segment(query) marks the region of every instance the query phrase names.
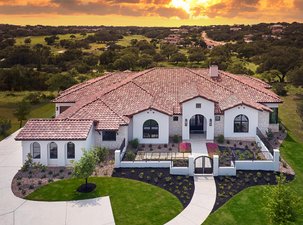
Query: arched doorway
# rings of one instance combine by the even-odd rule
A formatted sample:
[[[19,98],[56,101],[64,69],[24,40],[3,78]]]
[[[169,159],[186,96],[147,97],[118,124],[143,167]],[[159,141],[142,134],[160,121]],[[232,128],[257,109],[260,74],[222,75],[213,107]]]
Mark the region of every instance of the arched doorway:
[[[190,128],[190,134],[205,134],[206,130],[206,120],[204,116],[200,114],[197,114],[191,117],[189,125],[190,125],[189,130]]]
[[[211,158],[207,156],[198,156],[194,161],[194,173],[197,174],[213,174],[213,162],[212,158]]]

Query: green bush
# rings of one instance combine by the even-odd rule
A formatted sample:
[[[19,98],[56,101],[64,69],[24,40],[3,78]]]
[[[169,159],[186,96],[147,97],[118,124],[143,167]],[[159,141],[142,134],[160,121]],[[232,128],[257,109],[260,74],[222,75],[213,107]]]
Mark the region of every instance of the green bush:
[[[37,92],[33,92],[35,93],[29,93],[26,97],[25,95],[24,100],[32,104],[37,104],[41,103],[42,98],[41,93]]]
[[[223,144],[225,140],[224,135],[219,135],[217,138],[218,143]]]
[[[108,149],[99,147],[96,147],[94,150],[98,160],[98,163],[103,162],[107,159],[109,151],[108,153]]]
[[[6,135],[7,131],[11,128],[11,121],[7,119],[3,118],[0,118],[0,135]]]
[[[286,181],[285,177],[282,173],[277,179],[277,186],[268,186],[265,191],[265,203],[264,208],[268,217],[270,224],[278,224],[280,225],[285,224],[289,224],[296,221],[297,215],[300,213],[299,210],[301,211],[300,204],[301,204],[301,200],[292,190],[287,184],[286,186]]]
[[[178,135],[174,135],[173,138],[173,142],[175,143],[179,143],[180,139]]]
[[[130,151],[127,151],[125,155],[125,160],[128,161],[134,161],[136,156],[134,152]]]
[[[284,84],[282,83],[276,83],[273,85],[273,89],[275,93],[281,96],[285,96],[287,95],[287,91]]]
[[[129,144],[133,147],[131,148],[137,149],[139,145],[139,141],[136,137],[136,139],[134,139],[130,141],[129,140]]]

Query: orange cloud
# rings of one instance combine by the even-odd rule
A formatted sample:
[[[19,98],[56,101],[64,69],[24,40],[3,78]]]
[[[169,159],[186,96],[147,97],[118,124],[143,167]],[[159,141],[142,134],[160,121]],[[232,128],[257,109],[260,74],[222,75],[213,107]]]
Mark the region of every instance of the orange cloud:
[[[155,22],[154,25],[186,24],[205,24],[228,23],[248,23],[284,21],[303,21],[303,0],[9,0],[0,0],[0,18],[2,22],[16,21],[16,17],[20,19],[20,23],[26,22],[26,19],[33,21],[35,18],[39,24],[39,17],[63,17],[67,21],[75,16],[82,18],[88,18],[92,16],[102,18],[108,18],[100,24],[105,24],[120,17],[121,25],[128,25],[137,19],[139,24],[142,21],[148,21],[149,26],[153,21],[165,20],[165,24],[158,24]],[[92,21],[90,24],[96,21]]]

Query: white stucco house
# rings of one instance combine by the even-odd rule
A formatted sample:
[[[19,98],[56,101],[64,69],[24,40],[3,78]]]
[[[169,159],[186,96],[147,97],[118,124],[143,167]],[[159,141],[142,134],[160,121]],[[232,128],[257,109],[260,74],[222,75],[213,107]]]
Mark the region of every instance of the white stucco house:
[[[88,148],[95,146],[100,146],[118,150],[122,143],[137,138],[141,143],[162,144],[168,143],[171,136],[178,135],[184,140],[189,140],[192,134],[200,133],[202,138],[212,142],[216,136],[223,135],[227,139],[254,139],[258,127],[264,134],[269,128],[274,132],[279,130],[278,117],[278,105],[282,102],[280,98],[270,90],[270,86],[266,83],[253,77],[236,75],[218,70],[218,66],[212,66],[208,69],[168,68],[154,68],[140,72],[115,72],[85,82],[74,86],[60,93],[54,101],[56,109],[56,119],[30,119],[15,139],[22,142],[23,152],[23,161],[30,152],[33,156],[34,160],[50,166],[62,166],[69,165],[71,160],[78,160],[82,154],[81,148]]]

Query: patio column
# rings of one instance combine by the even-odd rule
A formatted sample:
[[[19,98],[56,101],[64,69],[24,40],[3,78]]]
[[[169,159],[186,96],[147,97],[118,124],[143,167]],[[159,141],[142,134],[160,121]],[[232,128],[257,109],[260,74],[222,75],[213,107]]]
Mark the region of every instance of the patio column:
[[[274,160],[274,171],[278,171],[276,172],[280,171],[280,151],[278,149],[274,149],[274,154],[273,158],[274,156],[273,162]]]
[[[189,160],[188,168],[189,170],[189,176],[194,176],[194,158],[195,160],[194,156],[190,155],[188,160]]]
[[[120,168],[121,164],[120,153],[122,151],[118,150],[115,150],[115,168]]]
[[[218,176],[219,174],[219,156],[217,155],[213,155],[213,174],[214,176]]]

